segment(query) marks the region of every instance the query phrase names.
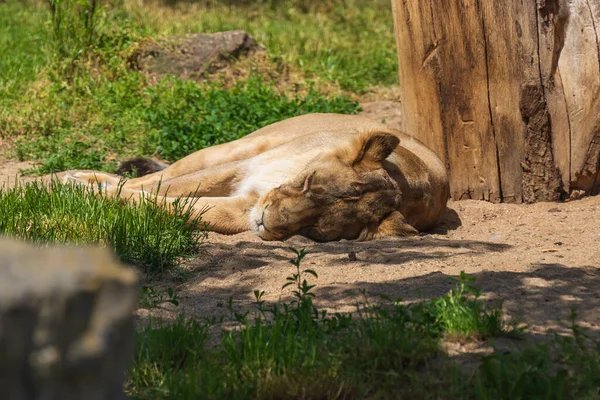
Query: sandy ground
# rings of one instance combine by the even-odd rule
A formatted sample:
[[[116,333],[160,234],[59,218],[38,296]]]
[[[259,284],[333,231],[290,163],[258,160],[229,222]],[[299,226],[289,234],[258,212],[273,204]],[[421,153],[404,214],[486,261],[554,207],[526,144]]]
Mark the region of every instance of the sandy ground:
[[[288,247],[307,250],[304,266],[315,269],[320,276],[311,282],[316,284],[317,304],[330,310],[355,311],[355,302],[363,299],[361,290],[366,290],[370,299],[376,301],[381,294],[410,301],[442,295],[454,286],[450,278],[464,271],[477,279],[475,285],[483,290],[489,298],[504,299],[508,317],[522,319],[529,325],[532,333],[543,334],[549,328],[561,330],[556,319],[567,319],[573,306],[577,307],[582,324],[594,331],[600,330],[600,196],[565,203],[543,203],[530,205],[493,204],[477,201],[451,202],[445,219],[436,232],[412,238],[382,240],[371,242],[346,241],[326,243],[316,243],[301,237],[294,237],[284,242],[265,242],[249,233],[232,236],[210,234],[198,257],[186,266],[193,271],[193,277],[175,287],[182,301],[178,308],[159,311],[164,317],[184,310],[185,314],[203,317],[223,314],[229,296],[233,297],[235,308],[242,311],[252,306],[255,290],[265,290],[264,301],[273,302],[290,295],[289,289],[281,290],[285,280],[295,269],[288,261],[293,255]],[[140,311],[140,315],[147,315],[148,311]]]
[[[35,179],[34,177],[25,176],[21,176],[20,171],[29,169],[35,165],[33,162],[27,162],[29,161],[22,162],[11,160],[6,160],[0,156],[0,187],[6,185],[13,186],[16,181],[25,182],[31,181]]]

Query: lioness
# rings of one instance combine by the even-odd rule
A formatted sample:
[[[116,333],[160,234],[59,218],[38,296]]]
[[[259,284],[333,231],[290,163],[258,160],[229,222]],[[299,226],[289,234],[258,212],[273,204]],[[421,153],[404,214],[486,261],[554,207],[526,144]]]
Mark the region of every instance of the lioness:
[[[404,236],[432,228],[444,214],[449,194],[448,178],[444,165],[434,153],[413,137],[360,116],[329,114],[309,114],[274,123],[235,141],[200,150],[155,173],[126,180],[119,196],[135,200],[136,194],[159,193],[163,202],[172,203],[176,197],[190,196],[199,198],[195,205],[197,212],[210,207],[203,215],[203,221],[208,222],[214,232],[232,234],[250,230],[265,240],[283,240],[295,234],[303,235],[317,241],[348,239],[369,240],[391,235]],[[62,175],[63,182],[100,183],[108,193],[115,193],[121,177],[95,171],[68,171]]]

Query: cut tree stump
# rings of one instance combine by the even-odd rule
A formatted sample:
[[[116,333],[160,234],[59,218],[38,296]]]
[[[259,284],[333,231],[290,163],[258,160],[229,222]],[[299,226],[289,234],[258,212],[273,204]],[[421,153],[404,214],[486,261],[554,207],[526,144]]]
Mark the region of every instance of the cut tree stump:
[[[499,1],[477,0],[392,0],[399,61],[400,93],[404,130],[422,140],[446,162],[449,172],[452,198],[513,202],[553,201],[581,194],[598,194],[600,186],[600,0],[518,0]]]

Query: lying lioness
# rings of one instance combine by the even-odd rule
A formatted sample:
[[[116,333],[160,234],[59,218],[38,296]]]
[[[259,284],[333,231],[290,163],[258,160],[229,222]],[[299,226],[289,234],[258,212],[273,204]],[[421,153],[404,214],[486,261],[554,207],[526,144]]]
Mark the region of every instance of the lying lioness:
[[[235,141],[200,150],[155,173],[126,180],[119,196],[135,200],[136,194],[159,192],[162,200],[171,204],[176,197],[190,196],[199,198],[195,205],[197,211],[209,209],[203,215],[203,221],[208,222],[213,232],[232,234],[250,230],[265,240],[282,240],[298,233],[318,241],[346,239],[369,240],[391,235],[404,236],[432,228],[444,214],[449,194],[448,179],[444,165],[434,153],[413,137],[362,117],[332,114],[310,114],[274,123]],[[95,171],[69,171],[62,174],[63,182],[70,181],[81,183],[99,182],[108,193],[115,193],[121,177]]]

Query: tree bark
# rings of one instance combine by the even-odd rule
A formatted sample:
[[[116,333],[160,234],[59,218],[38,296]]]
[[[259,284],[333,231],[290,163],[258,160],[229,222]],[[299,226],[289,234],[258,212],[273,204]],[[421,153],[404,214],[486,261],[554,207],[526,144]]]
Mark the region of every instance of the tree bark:
[[[568,197],[574,190],[597,195],[600,187],[600,0],[511,0],[504,2],[481,0],[392,0],[398,51],[401,101],[404,118],[404,130],[422,140],[445,161],[449,170],[452,198],[513,202],[550,201]]]

